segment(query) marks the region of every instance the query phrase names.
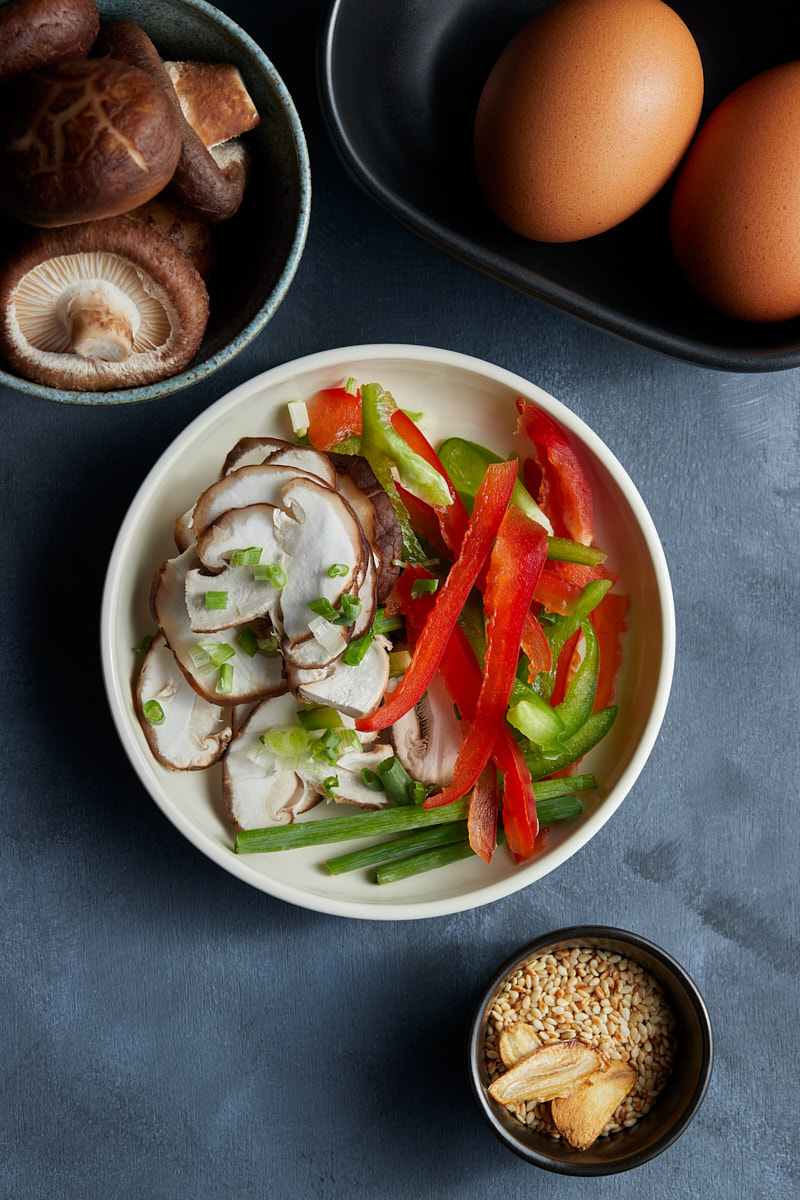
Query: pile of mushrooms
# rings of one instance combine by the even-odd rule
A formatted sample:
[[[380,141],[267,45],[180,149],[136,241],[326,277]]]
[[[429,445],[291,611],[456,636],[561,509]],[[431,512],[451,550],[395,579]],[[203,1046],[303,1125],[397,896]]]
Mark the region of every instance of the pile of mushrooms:
[[[137,715],[153,755],[171,770],[198,770],[222,761],[224,802],[233,827],[247,829],[288,822],[324,799],[376,808],[391,803],[385,793],[369,789],[360,774],[395,754],[414,780],[448,783],[461,742],[461,726],[444,689],[431,688],[417,711],[381,735],[356,732],[355,720],[376,710],[390,684],[390,642],[380,634],[369,637],[378,605],[386,599],[397,577],[403,540],[392,506],[363,458],[326,454],[274,438],[242,438],[226,457],[219,476],[174,523],[178,554],[157,567],[151,593],[151,610],[159,630],[145,655],[135,686]],[[334,764],[293,755],[291,731],[302,732],[298,711],[308,706],[335,709],[348,739]],[[348,664],[347,648],[367,635],[367,650],[356,664]],[[327,604],[338,613],[350,613],[350,623],[340,623],[316,612]]]
[[[208,274],[213,263],[212,226],[233,216],[242,202],[249,174],[249,155],[241,135],[258,125],[259,117],[238,70],[230,64],[163,62],[146,33],[128,20],[101,25],[94,0],[14,0],[0,9],[0,208],[19,223],[45,231],[22,238],[0,270],[0,350],[11,369],[40,384],[83,391],[156,383],[188,366],[200,347],[209,314]]]

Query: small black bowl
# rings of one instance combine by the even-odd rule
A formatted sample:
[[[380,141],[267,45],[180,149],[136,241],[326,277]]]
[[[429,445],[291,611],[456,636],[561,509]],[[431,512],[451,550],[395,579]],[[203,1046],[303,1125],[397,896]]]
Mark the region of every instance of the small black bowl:
[[[664,1151],[684,1132],[701,1105],[710,1083],[713,1059],[713,1037],[709,1014],[697,987],[685,969],[665,951],[639,935],[614,928],[598,926],[577,926],[546,934],[520,948],[501,965],[481,990],[470,1018],[467,1042],[467,1069],[474,1096],[484,1118],[502,1143],[528,1162],[549,1171],[578,1176],[609,1175],[640,1166]],[[660,985],[676,1019],[678,1047],[673,1070],[654,1106],[633,1127],[597,1140],[588,1150],[576,1151],[563,1138],[559,1140],[521,1125],[490,1098],[484,1058],[484,1034],[489,1014],[507,979],[533,957],[575,947],[610,950],[642,966]]]

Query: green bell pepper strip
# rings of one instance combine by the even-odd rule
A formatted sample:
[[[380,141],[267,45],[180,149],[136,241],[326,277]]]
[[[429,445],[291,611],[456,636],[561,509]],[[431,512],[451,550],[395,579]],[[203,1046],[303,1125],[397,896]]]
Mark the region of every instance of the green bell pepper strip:
[[[568,738],[578,731],[586,722],[593,712],[598,683],[600,664],[599,641],[590,620],[583,620],[580,625],[585,641],[585,650],[583,658],[570,683],[564,698],[553,710],[561,719],[564,727],[562,738]]]
[[[413,529],[406,509],[398,493],[392,472],[393,466],[403,487],[414,496],[432,506],[447,506],[453,502],[446,482],[439,473],[409,446],[392,425],[392,414],[398,410],[394,398],[377,383],[370,383],[361,387],[361,439],[360,452],[367,460],[381,486],[387,494],[393,506],[402,530],[405,555],[411,561],[424,561],[426,555]]]
[[[565,749],[561,754],[548,755],[532,744],[530,749],[522,747],[523,756],[534,782],[545,778],[578,761],[604,737],[614,723],[618,710],[618,706],[612,705],[593,713],[580,729],[564,740]]]
[[[545,634],[551,648],[553,665],[549,672],[540,674],[536,680],[536,690],[547,699],[552,695],[558,660],[564,646],[572,635],[577,632],[581,624],[598,605],[612,585],[612,580],[604,579],[591,581],[583,590],[571,613],[566,616],[556,615],[545,629]]]
[[[476,443],[457,437],[448,438],[439,448],[438,456],[454,485],[458,491],[473,500],[479,484],[490,464],[504,461],[499,455]],[[518,478],[510,499],[532,519],[543,526],[550,535],[553,531],[550,521]]]

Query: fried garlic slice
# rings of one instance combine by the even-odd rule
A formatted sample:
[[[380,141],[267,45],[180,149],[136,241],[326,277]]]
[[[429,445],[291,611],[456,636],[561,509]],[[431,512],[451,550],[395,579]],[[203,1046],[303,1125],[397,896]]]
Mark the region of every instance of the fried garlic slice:
[[[498,1048],[502,1062],[507,1067],[511,1067],[522,1058],[530,1054],[541,1046],[541,1040],[537,1031],[532,1025],[524,1022],[516,1022],[503,1030],[499,1037]]]
[[[522,1101],[542,1102],[565,1096],[592,1074],[605,1068],[605,1060],[598,1050],[579,1041],[563,1041],[544,1045],[524,1057],[491,1084],[489,1092],[493,1099],[506,1106]]]
[[[562,1135],[575,1149],[582,1150],[588,1149],[602,1132],[614,1111],[633,1086],[638,1074],[629,1064],[619,1061],[611,1061],[605,1070],[593,1073],[567,1096],[553,1099],[551,1106],[551,1116],[556,1127]]]

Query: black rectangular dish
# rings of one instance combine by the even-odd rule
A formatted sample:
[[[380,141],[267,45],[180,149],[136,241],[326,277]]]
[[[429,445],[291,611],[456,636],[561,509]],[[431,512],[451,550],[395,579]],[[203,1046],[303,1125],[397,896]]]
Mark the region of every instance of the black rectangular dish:
[[[478,188],[471,148],[474,115],[483,84],[505,44],[547,0],[394,0],[390,5],[364,0],[333,0],[324,16],[319,39],[318,69],[321,103],[329,133],[350,173],[381,206],[416,234],[468,264],[556,308],[645,347],[696,364],[729,371],[756,372],[800,367],[800,319],[765,326],[735,321],[714,312],[695,296],[678,272],[671,250],[667,225],[671,183],[635,215],[610,231],[584,241],[558,245],[529,241],[507,230],[492,213]],[[740,0],[721,6],[708,0],[676,0],[672,5],[693,32],[703,61],[706,91],[701,121],[731,91],[751,76],[800,54],[796,7],[792,0],[767,0],[758,7]]]

